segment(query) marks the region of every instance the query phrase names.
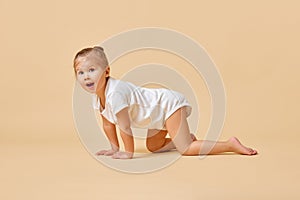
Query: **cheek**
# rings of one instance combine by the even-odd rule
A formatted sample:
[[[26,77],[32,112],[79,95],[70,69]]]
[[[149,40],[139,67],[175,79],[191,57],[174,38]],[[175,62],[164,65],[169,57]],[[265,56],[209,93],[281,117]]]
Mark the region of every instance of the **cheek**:
[[[103,73],[95,73],[95,80],[99,80],[99,81],[103,79]]]
[[[96,77],[99,79],[102,79],[103,72],[102,71],[98,71],[100,72],[96,73]]]
[[[81,85],[84,84],[84,81],[82,77],[77,77],[77,79],[76,79]]]
[[[94,72],[90,72],[89,71],[88,76],[91,80],[96,81],[100,75],[98,74],[100,73]]]

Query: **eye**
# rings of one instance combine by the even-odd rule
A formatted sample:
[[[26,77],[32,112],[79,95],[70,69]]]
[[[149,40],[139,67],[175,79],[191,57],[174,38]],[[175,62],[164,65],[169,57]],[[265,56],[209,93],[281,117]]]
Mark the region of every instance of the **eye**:
[[[96,70],[94,68],[90,68],[89,71],[90,72],[92,72]]]
[[[83,75],[83,72],[82,71],[78,71],[77,74],[78,75]]]

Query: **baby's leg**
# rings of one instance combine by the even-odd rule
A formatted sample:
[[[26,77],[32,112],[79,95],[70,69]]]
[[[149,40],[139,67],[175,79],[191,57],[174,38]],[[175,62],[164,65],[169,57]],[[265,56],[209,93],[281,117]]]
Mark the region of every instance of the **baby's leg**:
[[[171,138],[166,138],[167,133],[169,133],[165,130],[149,129],[148,130],[146,144],[149,151],[157,153],[161,152],[165,152],[176,148]],[[190,134],[190,138],[191,137],[193,141],[197,140],[195,135],[194,134]]]
[[[167,133],[169,133],[165,130],[149,129],[148,130],[146,144],[148,150],[152,152],[161,152],[168,151],[172,149],[175,149],[175,146],[171,140],[171,138],[166,138]]]
[[[238,139],[234,137],[229,139],[228,141],[220,142],[208,141],[200,140],[192,141],[190,134],[189,128],[186,117],[185,107],[179,109],[170,116],[166,121],[166,126],[167,130],[171,137],[177,150],[183,155],[189,155],[212,154],[217,154],[227,152],[233,152],[241,154],[252,155],[257,154],[257,151],[246,147],[241,144]]]

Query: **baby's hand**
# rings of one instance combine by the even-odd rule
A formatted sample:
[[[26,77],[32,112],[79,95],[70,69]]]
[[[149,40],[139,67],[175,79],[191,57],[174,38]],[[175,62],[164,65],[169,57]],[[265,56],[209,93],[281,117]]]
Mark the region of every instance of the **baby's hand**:
[[[113,159],[131,159],[133,157],[133,153],[127,152],[123,152],[117,151],[119,152],[115,152],[112,156]]]
[[[117,150],[110,149],[108,150],[101,150],[98,152],[94,154],[98,156],[101,155],[110,156],[119,151]]]

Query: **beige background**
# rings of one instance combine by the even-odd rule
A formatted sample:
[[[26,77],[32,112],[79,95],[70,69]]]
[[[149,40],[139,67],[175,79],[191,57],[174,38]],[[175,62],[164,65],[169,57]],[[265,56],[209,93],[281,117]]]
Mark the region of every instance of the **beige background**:
[[[0,199],[148,199],[208,199],[299,199],[299,193],[299,135],[300,99],[299,88],[300,62],[299,58],[300,34],[299,1],[232,1],[160,1],[156,0],[116,1],[16,1],[0,0],[1,37],[1,110],[0,147],[1,163],[0,168],[1,186]],[[165,27],[179,31],[193,38],[206,49],[217,65],[225,85],[227,96],[227,114],[224,129],[220,139],[224,140],[233,135],[237,136],[247,145],[257,148],[261,154],[253,157],[233,155],[210,156],[203,160],[193,157],[183,157],[168,168],[150,174],[134,175],[117,172],[104,166],[91,157],[83,147],[75,130],[72,113],[72,93],[74,82],[72,67],[73,56],[81,48],[97,44],[109,37],[122,31],[143,26]],[[137,52],[116,62],[112,75],[119,76],[133,65],[145,62],[149,57],[149,52],[142,52],[142,56]],[[199,131],[200,136],[204,134],[209,120],[209,106],[204,106],[203,115],[203,124]],[[158,53],[153,58],[156,63],[163,59],[177,66],[174,57]],[[204,89],[198,94],[203,96],[203,105],[207,105],[209,101]],[[191,81],[200,81],[195,76]]]

